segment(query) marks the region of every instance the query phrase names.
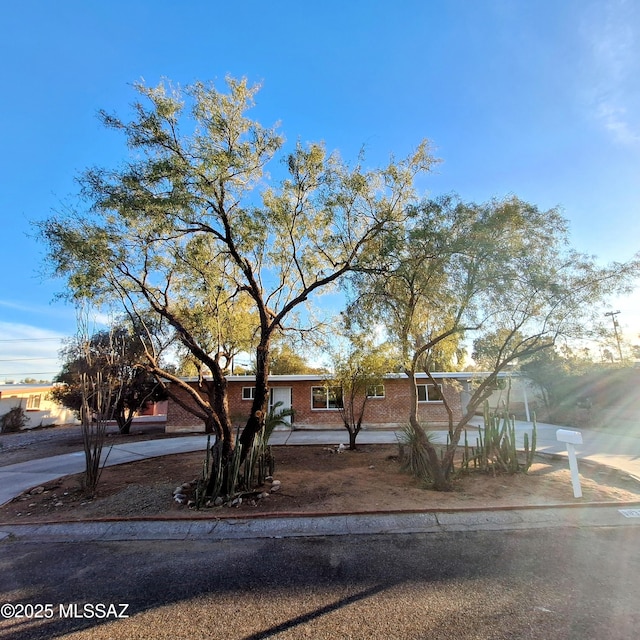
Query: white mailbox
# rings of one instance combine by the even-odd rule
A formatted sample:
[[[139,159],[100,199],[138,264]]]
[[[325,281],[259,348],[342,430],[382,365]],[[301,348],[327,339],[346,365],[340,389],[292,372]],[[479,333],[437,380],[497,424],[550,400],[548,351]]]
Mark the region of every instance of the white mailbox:
[[[577,459],[574,445],[579,444],[583,444],[582,433],[577,431],[562,429],[557,429],[556,434],[557,440],[566,444],[567,449],[573,489],[574,497],[578,498],[582,497],[582,493],[579,476],[578,469]]]
[[[582,433],[578,431],[568,430],[562,429],[558,429],[556,433],[557,440],[561,442],[575,444],[583,444]]]

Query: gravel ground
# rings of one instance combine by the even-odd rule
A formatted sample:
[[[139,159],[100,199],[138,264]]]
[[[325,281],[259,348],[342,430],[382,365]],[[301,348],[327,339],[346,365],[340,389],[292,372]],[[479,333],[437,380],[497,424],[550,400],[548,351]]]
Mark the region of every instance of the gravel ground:
[[[99,501],[85,506],[82,511],[83,517],[89,519],[94,516],[99,517],[107,516],[113,518],[140,517],[156,515],[166,507],[167,503],[171,504],[172,493],[175,483],[162,483],[152,486],[145,486],[134,484],[128,486],[118,493],[104,498]]]

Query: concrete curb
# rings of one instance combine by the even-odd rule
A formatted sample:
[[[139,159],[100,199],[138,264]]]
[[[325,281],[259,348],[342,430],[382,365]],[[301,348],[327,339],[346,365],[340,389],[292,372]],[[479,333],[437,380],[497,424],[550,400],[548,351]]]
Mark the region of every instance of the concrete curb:
[[[0,542],[14,540],[28,541],[205,540],[392,533],[431,533],[448,531],[507,530],[572,526],[628,526],[640,523],[640,516],[626,517],[619,511],[625,507],[640,507],[640,503],[573,503],[563,505],[420,511],[387,513],[315,514],[281,514],[277,516],[251,516],[185,520],[153,520],[149,519],[107,520],[30,524],[0,524]],[[0,467],[0,504],[10,500],[24,490],[64,475],[80,472],[83,467],[83,452],[74,452],[58,456]],[[158,456],[202,450],[206,439],[201,435],[171,439],[143,441],[112,446],[107,466]],[[272,444],[301,445],[326,445],[344,440],[344,431],[274,432]],[[361,433],[359,444],[386,444],[398,442],[395,431],[366,431]],[[634,478],[637,465],[631,470],[622,468],[613,463],[616,459],[607,458],[601,459],[581,459],[581,463],[611,467]],[[564,452],[547,445],[538,455],[563,457]]]
[[[640,526],[640,503],[627,504],[561,505],[555,507],[515,508],[457,511],[437,511],[412,513],[349,514],[247,518],[226,518],[211,520],[147,520],[103,521],[0,525],[0,542],[91,542],[174,540],[202,540],[214,541],[271,538],[398,534],[525,530],[543,528]]]

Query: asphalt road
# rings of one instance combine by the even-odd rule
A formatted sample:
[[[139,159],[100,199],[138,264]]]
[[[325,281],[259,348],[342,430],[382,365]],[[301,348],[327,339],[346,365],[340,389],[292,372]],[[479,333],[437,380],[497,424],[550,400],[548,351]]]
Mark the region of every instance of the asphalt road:
[[[640,627],[640,527],[567,527],[553,530],[489,531],[426,534],[210,541],[39,543],[6,540],[0,544],[0,601],[11,605],[0,609],[5,615],[18,612],[17,604],[52,604],[52,609],[40,609],[45,619],[7,619],[0,622],[0,640],[41,638],[170,639],[258,640],[263,638],[364,639],[467,639],[538,638],[543,639],[638,638]],[[61,617],[75,614],[70,605],[78,605],[77,618]],[[97,604],[117,606],[100,609]],[[24,614],[37,612],[23,607]]]

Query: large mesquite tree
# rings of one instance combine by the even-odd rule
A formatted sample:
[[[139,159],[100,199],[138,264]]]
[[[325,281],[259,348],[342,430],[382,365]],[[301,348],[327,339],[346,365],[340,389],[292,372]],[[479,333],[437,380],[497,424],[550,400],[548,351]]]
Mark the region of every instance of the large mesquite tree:
[[[256,379],[252,410],[241,436],[244,453],[263,424],[268,396],[269,353],[273,336],[284,328],[294,312],[314,294],[328,288],[353,269],[365,268],[376,258],[387,234],[401,224],[409,204],[415,199],[413,180],[417,173],[428,171],[433,161],[425,142],[408,158],[376,171],[347,166],[335,155],[327,155],[321,144],[299,145],[286,153],[278,131],[260,125],[246,116],[257,90],[242,80],[227,79],[227,92],[219,92],[214,86],[197,83],[180,90],[161,85],[153,88],[137,84],[139,98],[132,121],[102,112],[103,125],[123,133],[132,155],[124,165],[115,169],[90,169],[79,178],[86,207],[69,215],[55,215],[40,225],[40,231],[49,248],[48,259],[56,275],[66,279],[71,296],[118,305],[142,326],[150,314],[160,318],[192,358],[211,374],[201,378],[199,390],[178,379],[164,363],[152,330],[144,337],[148,367],[159,378],[169,382],[191,400],[183,404],[204,421],[207,430],[216,434],[227,456],[233,448],[225,372],[234,353],[251,345],[255,355]],[[265,169],[269,163],[278,179],[271,181]]]
[[[566,222],[557,210],[543,211],[514,197],[481,204],[465,204],[453,196],[422,203],[411,212],[411,217],[394,240],[388,240],[382,262],[388,265],[388,269],[355,273],[352,278],[350,316],[364,325],[380,322],[398,348],[400,362],[411,383],[412,399],[408,411],[409,424],[428,455],[430,478],[437,489],[449,489],[453,457],[463,429],[479,405],[495,388],[498,374],[511,364],[521,363],[542,350],[550,348],[562,338],[574,339],[585,336],[601,312],[601,303],[606,295],[624,290],[638,274],[639,260],[600,268],[593,259],[568,249]],[[456,421],[444,395],[442,400],[449,415],[449,443],[442,457],[429,441],[419,420],[416,373],[424,371],[429,375],[442,353],[453,350],[465,342],[473,345],[473,355],[489,372],[473,390],[465,415]]]

